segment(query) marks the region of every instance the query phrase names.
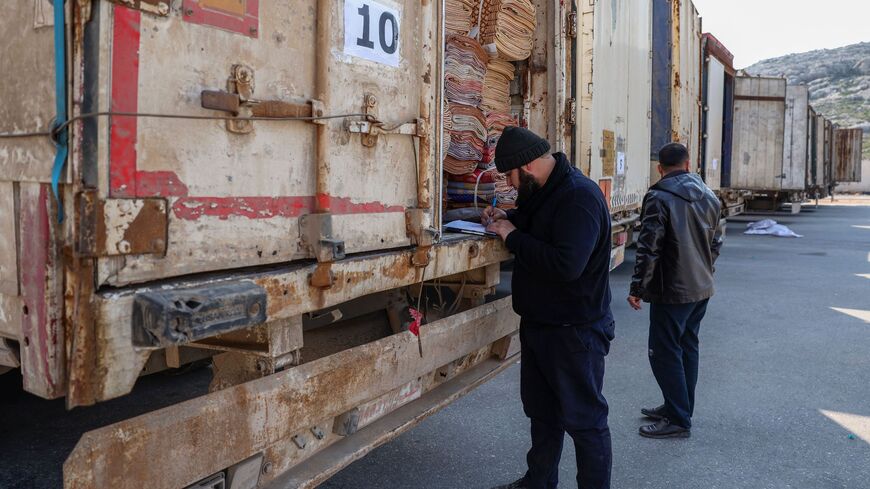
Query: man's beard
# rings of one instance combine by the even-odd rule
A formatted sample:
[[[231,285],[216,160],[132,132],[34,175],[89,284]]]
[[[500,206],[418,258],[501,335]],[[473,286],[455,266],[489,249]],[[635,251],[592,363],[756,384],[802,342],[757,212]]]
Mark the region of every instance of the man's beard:
[[[532,174],[527,172],[521,168],[519,168],[519,174],[520,184],[518,188],[518,192],[517,203],[525,202],[537,191],[542,187],[535,179]]]

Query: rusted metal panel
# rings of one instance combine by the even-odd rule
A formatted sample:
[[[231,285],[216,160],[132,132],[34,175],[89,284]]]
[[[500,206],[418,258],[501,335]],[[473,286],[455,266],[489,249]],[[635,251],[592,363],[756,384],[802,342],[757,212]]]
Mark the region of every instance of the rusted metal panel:
[[[64,395],[66,388],[66,365],[62,305],[62,276],[60,270],[60,260],[55,227],[50,225],[50,220],[54,219],[53,202],[49,186],[45,184],[20,183],[20,260],[19,277],[22,301],[21,355],[24,386],[27,391],[49,399]]]
[[[788,85],[786,95],[785,124],[783,158],[783,166],[780,189],[785,190],[804,190],[806,186],[807,154],[807,140],[809,100],[809,94],[808,87],[804,85]]]
[[[783,160],[786,102],[786,80],[781,78],[735,77],[735,85],[733,155],[731,167],[731,188],[745,190],[780,190],[782,185]],[[749,99],[740,97],[754,97]]]
[[[363,147],[341,119],[328,120],[320,127],[304,121],[254,122],[250,134],[229,133],[222,122],[115,117],[110,120],[108,150],[100,153],[101,199],[166,197],[168,218],[166,253],[134,256],[125,260],[101,259],[98,265],[98,283],[117,286],[186,274],[224,269],[229,261],[236,267],[285,262],[312,257],[310,250],[300,244],[298,219],[322,206],[332,210],[334,238],[343,241],[349,254],[409,246],[404,211],[419,204],[418,180],[425,189],[436,179],[437,169],[430,139],[436,137],[430,123],[423,139],[407,135],[381,135],[374,147]],[[314,99],[328,101],[321,109],[325,115],[361,113],[366,92],[381,100],[380,119],[388,125],[431,117],[435,105],[437,70],[436,2],[385,1],[399,11],[398,51],[401,62],[395,67],[343,53],[345,14],[342,3],[330,3],[328,10],[333,28],[324,36],[326,57],[317,57],[316,0],[301,2],[245,2],[247,10],[256,5],[256,33],[240,36],[229,27],[197,21],[201,9],[232,15],[241,2],[197,2],[165,16],[151,15],[116,5],[100,2],[100,57],[107,63],[83,69],[100,69],[100,105],[114,110],[202,115],[226,115],[200,108],[200,94],[206,90],[224,90],[232,65],[247,65],[254,76],[251,92],[259,108],[277,108],[283,103],[302,105]],[[322,179],[316,180],[316,127],[325,128],[327,171]],[[328,92],[318,95],[316,73],[324,65],[328,71]],[[206,46],[202,49],[178,51],[178,46]],[[254,115],[288,115],[271,109]],[[418,177],[414,161],[426,175]],[[422,202],[431,215],[432,202]],[[326,186],[316,190],[315,180]]]
[[[859,128],[853,128],[851,129],[838,129],[834,131],[834,151],[835,155],[834,162],[834,180],[839,183],[842,182],[860,182],[862,177],[861,172],[863,136],[863,130]]]
[[[77,194],[77,227],[78,235],[76,251],[84,256],[111,256],[141,254],[162,254],[166,252],[167,232],[167,214],[166,201],[162,199],[117,199],[99,200],[94,190]]]
[[[361,458],[375,448],[393,439],[417,425],[423,420],[495,376],[511,365],[513,362],[500,362],[494,359],[489,359],[460,374],[449,382],[424,394],[420,400],[401,408],[378,421],[368,428],[333,444],[266,485],[265,489],[301,488],[313,488],[324,482],[342,468]]]
[[[0,59],[0,71],[6,75],[0,89],[0,133],[21,134],[47,132],[55,113],[53,10],[52,3],[42,0],[23,0],[4,3],[3,17],[0,21],[0,37],[3,41],[3,55]],[[55,151],[53,142],[44,134],[28,137],[0,138],[0,181],[50,182]]]
[[[332,264],[331,270],[335,277],[333,286],[325,289],[314,288],[309,285],[309,277],[318,269],[316,264],[297,264],[269,270],[229,274],[200,281],[187,280],[161,284],[161,287],[202,287],[230,280],[252,280],[267,291],[267,321],[290,318],[309,312],[319,310],[370,294],[415,284],[421,281],[439,278],[501,262],[509,258],[509,254],[500,241],[481,238],[447,239],[432,247],[430,264],[424,269],[412,266],[415,250],[409,250],[353,256]],[[133,347],[130,324],[134,297],[137,292],[148,291],[148,286],[103,292],[95,296],[95,337],[93,347],[98,367],[82,372],[97,393],[96,400],[105,400],[129,393],[148,357],[148,352]]]
[[[65,488],[74,489],[97,487],[137,487],[145,479],[153,489],[178,488],[230,466],[316,425],[321,419],[337,416],[353,407],[398,388],[453,360],[480,349],[518,329],[518,317],[511,311],[511,298],[506,298],[424,326],[421,331],[424,356],[420,357],[416,337],[409,331],[326,357],[279,373],[160,410],[85,434],[64,465]]]

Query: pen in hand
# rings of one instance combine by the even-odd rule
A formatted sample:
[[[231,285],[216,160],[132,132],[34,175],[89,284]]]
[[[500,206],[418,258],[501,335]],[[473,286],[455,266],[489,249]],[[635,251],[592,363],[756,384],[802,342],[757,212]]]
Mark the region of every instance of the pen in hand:
[[[497,202],[497,196],[493,196],[491,207],[493,211],[488,217],[486,223],[485,221],[484,227],[488,227],[493,222],[493,218],[494,212],[496,208]]]

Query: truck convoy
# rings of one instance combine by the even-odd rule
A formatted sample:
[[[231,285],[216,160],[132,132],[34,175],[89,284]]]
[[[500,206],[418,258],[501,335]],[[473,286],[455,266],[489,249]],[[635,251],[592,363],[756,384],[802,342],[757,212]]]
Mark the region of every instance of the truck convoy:
[[[22,375],[24,390],[46,399],[63,398],[70,409],[127,395],[141,376],[208,359],[214,375],[209,394],[85,433],[63,466],[65,488],[200,488],[311,487],[489,379],[516,361],[518,320],[500,283],[502,264],[512,258],[498,239],[448,232],[446,223],[473,215],[494,198],[500,207],[512,207],[516,194],[490,160],[504,126],[522,124],[546,138],[600,186],[610,202],[613,224],[612,269],[623,262],[646,188],[657,179],[655,155],[662,144],[677,140],[689,146],[694,168],[722,198],[725,217],[762,198],[795,201],[831,194],[834,182],[860,180],[861,131],[840,129],[808,106],[807,88],[736,73],[731,53],[710,34],[702,34],[701,18],[690,0],[624,0],[585,2],[538,0],[309,0],[268,2],[209,0],[35,0],[11,2],[0,22],[3,73],[16,73],[0,86],[0,370]]]

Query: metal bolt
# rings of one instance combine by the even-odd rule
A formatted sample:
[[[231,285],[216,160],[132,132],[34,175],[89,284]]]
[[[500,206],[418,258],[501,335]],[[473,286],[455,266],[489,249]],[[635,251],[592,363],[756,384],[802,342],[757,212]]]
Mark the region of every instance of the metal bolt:
[[[319,440],[325,439],[325,435],[323,431],[320,427],[316,426],[315,426],[311,428],[311,430],[312,434]]]
[[[268,474],[272,471],[273,467],[273,463],[269,462],[267,462],[263,465],[262,469],[262,473],[264,474]]]
[[[251,35],[255,35],[258,31],[257,27],[253,27],[253,26],[249,28],[249,32]]]
[[[255,302],[250,305],[248,311],[250,316],[257,316],[259,313],[261,308],[259,302]]]
[[[126,240],[121,240],[118,244],[118,250],[123,254],[129,253],[131,250],[131,244]]]
[[[189,8],[185,10],[185,15],[190,16],[192,16],[194,12],[193,9]]]
[[[373,107],[377,105],[377,98],[373,95],[369,95],[366,102],[369,107]]]
[[[165,3],[160,3],[158,6],[158,12],[162,15],[168,15],[169,11],[169,5]]]
[[[304,449],[306,446],[306,439],[301,435],[295,435],[292,437],[292,441],[296,444],[299,449]]]
[[[265,361],[263,360],[258,360],[256,363],[256,367],[257,371],[261,372],[265,371],[267,366]]]
[[[238,80],[242,82],[243,83],[248,83],[250,82],[252,78],[252,74],[249,69],[245,68],[239,68],[237,75]]]

